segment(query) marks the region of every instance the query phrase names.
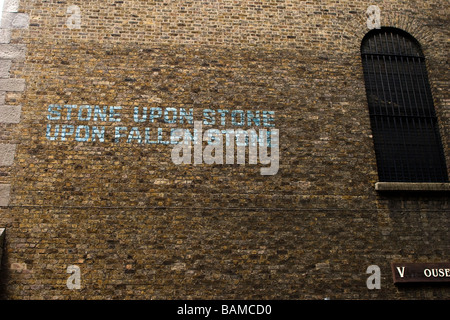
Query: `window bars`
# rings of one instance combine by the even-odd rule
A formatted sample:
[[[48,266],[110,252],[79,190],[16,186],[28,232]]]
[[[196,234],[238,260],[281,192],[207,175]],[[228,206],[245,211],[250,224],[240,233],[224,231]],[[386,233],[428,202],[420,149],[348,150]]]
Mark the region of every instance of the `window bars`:
[[[367,34],[362,43],[361,50],[368,103],[378,168],[379,179],[383,182],[448,182],[448,175],[426,67],[425,58],[418,42],[406,32],[392,28],[374,29]]]

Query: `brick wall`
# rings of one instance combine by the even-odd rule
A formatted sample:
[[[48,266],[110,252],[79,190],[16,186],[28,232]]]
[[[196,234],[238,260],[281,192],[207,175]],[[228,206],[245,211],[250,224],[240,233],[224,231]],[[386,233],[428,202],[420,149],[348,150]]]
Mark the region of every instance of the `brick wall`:
[[[447,161],[450,165],[448,72],[446,16],[448,9],[443,1],[416,2],[312,1],[75,1],[71,2],[22,0],[15,13],[18,20],[0,49],[0,90],[4,91],[1,131],[0,226],[7,228],[2,284],[5,297],[12,299],[56,298],[121,299],[247,298],[284,299],[420,299],[449,298],[448,287],[423,285],[404,288],[392,285],[390,262],[439,262],[449,257],[449,213],[448,193],[378,193],[374,186],[378,180],[359,50],[362,38],[368,31],[366,10],[370,4],[379,4],[383,26],[393,26],[409,32],[420,41],[425,52]],[[189,122],[172,121],[173,110],[192,110],[195,119],[203,119],[204,110],[216,111],[216,123],[204,129],[262,129],[264,125],[232,125],[232,111],[274,112],[273,122],[280,135],[280,165],[277,175],[261,176],[261,164],[175,165],[171,159],[172,145],[163,143],[172,128],[193,128]],[[368,290],[366,268],[372,264],[381,267],[381,290]],[[86,107],[78,116],[80,106],[100,107],[120,107],[120,121],[109,113],[95,120]],[[153,121],[135,122],[134,108],[172,112]],[[79,266],[81,288],[68,288],[68,266]],[[129,138],[133,127],[140,131],[142,140]],[[222,126],[219,110],[227,110]],[[104,135],[93,135],[94,127],[104,131]],[[63,139],[60,134],[64,127],[68,135]],[[163,133],[158,141],[158,127]]]

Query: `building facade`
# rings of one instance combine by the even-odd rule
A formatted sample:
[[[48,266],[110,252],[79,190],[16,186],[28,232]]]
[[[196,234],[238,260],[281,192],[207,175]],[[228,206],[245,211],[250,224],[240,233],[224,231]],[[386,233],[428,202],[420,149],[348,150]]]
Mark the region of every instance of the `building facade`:
[[[392,263],[449,263],[450,246],[450,216],[448,175],[450,160],[449,10],[446,1],[230,1],[226,0],[194,1],[61,1],[5,0],[0,31],[0,151],[0,227],[5,229],[1,277],[3,298],[11,299],[449,299],[449,283],[416,283],[406,286],[393,283]]]

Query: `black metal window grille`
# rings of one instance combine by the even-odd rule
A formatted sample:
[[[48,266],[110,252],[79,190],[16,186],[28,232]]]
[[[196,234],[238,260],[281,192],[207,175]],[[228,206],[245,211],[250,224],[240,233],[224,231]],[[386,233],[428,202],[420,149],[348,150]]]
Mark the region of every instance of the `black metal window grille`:
[[[425,59],[419,44],[414,38],[404,31],[392,28],[374,29],[366,35],[362,42],[361,50],[368,103],[378,168],[379,180],[385,182],[448,182],[448,174],[431,91],[429,83]]]

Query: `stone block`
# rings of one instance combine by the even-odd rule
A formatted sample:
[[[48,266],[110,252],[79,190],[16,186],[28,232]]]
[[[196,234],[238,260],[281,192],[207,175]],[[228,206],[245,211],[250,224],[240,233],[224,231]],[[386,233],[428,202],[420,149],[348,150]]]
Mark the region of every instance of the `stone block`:
[[[4,106],[0,106],[0,123],[18,123],[20,122],[21,112],[21,106],[12,106],[2,105]]]
[[[1,24],[1,28],[4,29],[24,29],[28,28],[30,19],[28,14],[22,13],[18,13],[4,12],[2,16]]]
[[[11,188],[10,184],[0,184],[0,207],[5,207],[9,205],[10,196],[10,192]]]
[[[11,67],[12,61],[10,60],[0,60],[0,78],[9,78],[9,72]]]
[[[0,44],[5,44],[10,43],[11,37],[11,30],[7,29],[0,29]]]
[[[3,8],[3,12],[18,12],[19,8],[20,0],[5,0],[4,3]]]
[[[25,90],[25,80],[23,79],[16,79],[12,78],[14,79],[0,79],[0,91],[5,91],[20,92]]]
[[[13,164],[16,151],[16,145],[12,144],[0,144],[0,166],[10,166]]]
[[[25,45],[15,44],[0,44],[0,59],[8,59],[22,61],[25,59],[26,50],[26,46]]]

